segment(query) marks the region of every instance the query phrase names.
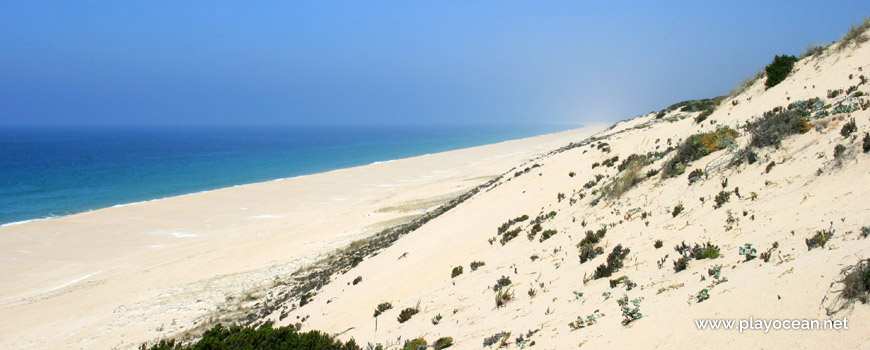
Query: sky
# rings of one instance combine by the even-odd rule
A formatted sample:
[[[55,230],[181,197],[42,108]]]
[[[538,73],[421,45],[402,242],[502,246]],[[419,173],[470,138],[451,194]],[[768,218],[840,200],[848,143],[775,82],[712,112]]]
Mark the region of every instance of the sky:
[[[798,54],[810,44],[825,44],[838,39],[849,27],[870,15],[870,1],[662,1],[658,2],[508,1],[1,1],[0,6],[0,126],[226,125],[539,124],[568,124],[627,119],[683,100],[725,95],[732,87],[770,62],[775,54]]]

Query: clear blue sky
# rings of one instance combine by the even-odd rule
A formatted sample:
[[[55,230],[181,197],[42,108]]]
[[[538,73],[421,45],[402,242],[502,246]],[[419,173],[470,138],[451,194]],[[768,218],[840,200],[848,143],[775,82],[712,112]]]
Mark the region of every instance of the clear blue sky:
[[[731,87],[769,62],[776,53],[798,54],[810,43],[829,43],[870,13],[870,1],[720,1],[648,2],[450,1],[234,1],[6,1],[0,2],[0,125],[289,124],[580,123],[593,120],[614,121],[661,108],[675,101],[726,94]]]

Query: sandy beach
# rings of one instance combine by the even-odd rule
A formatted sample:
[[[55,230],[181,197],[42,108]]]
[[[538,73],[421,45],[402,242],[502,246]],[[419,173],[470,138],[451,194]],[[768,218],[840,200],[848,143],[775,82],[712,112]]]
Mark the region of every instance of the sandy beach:
[[[277,276],[286,275],[329,252],[384,228],[405,222],[450,199],[505,172],[528,159],[586,137],[604,127],[599,125],[560,133],[304,176],[97,210],[61,218],[0,227],[0,316],[0,344],[7,348],[131,348],[143,342],[177,334],[197,320],[208,316],[237,299],[255,298],[257,292],[271,285]]]

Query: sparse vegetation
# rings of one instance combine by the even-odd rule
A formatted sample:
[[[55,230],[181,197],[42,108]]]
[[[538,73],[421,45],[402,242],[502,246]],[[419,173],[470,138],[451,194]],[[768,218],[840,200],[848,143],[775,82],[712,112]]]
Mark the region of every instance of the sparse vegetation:
[[[540,239],[540,242],[542,242],[548,239],[557,233],[557,231],[552,229],[548,230],[546,230],[542,232]]]
[[[757,250],[749,243],[747,243],[739,249],[739,254],[744,256],[745,257],[745,261],[749,261],[752,260],[758,256],[756,256]]]
[[[218,324],[204,333],[201,339],[185,345],[175,340],[162,340],[148,348],[143,344],[140,349],[157,350],[164,350],[225,349],[296,349],[327,350],[362,350],[352,339],[344,343],[325,333],[314,330],[300,333],[292,326],[283,326],[275,329],[268,322],[258,327],[242,327],[238,326],[226,327]]]
[[[623,267],[623,261],[629,253],[631,249],[625,248],[624,249],[621,244],[618,244],[607,257],[606,262],[597,267],[592,278],[597,279],[605,277],[609,277],[618,270]]]
[[[622,325],[625,326],[643,317],[642,313],[640,311],[640,304],[643,299],[642,297],[634,299],[629,302],[628,296],[625,293],[622,298],[616,300],[619,306],[623,316]]]
[[[812,128],[802,113],[796,110],[788,110],[774,109],[773,111],[765,112],[763,117],[758,120],[752,121],[747,124],[747,129],[751,134],[750,143],[750,147],[761,148],[771,146],[779,147],[783,139],[791,135],[808,132]]]
[[[658,249],[662,247],[663,245],[663,241],[661,240],[656,240],[654,243],[654,248]]]
[[[842,49],[852,44],[852,43],[859,44],[866,42],[868,39],[865,33],[870,27],[870,17],[867,17],[861,24],[857,25],[851,25],[848,31],[842,36],[838,49]]]
[[[379,304],[375,310],[374,313],[373,317],[377,317],[381,314],[388,310],[392,309],[392,304],[388,302],[384,302],[384,303]]]
[[[581,264],[591,260],[597,256],[603,253],[603,248],[595,246],[589,245],[585,245],[580,248],[580,252],[579,256]]]
[[[857,126],[854,117],[844,124],[840,131],[841,136],[845,138],[849,137],[851,134],[857,131]]]
[[[675,217],[679,215],[684,209],[684,207],[682,203],[679,203],[673,207],[672,216]]]
[[[686,270],[688,266],[688,258],[684,256],[681,256],[680,258],[674,261],[674,267],[675,273],[677,273],[681,271]]]
[[[866,303],[870,302],[870,259],[864,259],[857,264],[851,266],[844,270],[844,277],[842,280],[843,285],[842,296],[849,301],[856,300]]]
[[[399,323],[403,323],[411,319],[413,315],[417,314],[419,312],[419,308],[417,307],[410,307],[402,310],[399,315],[397,319]]]
[[[776,55],[772,63],[765,67],[767,78],[765,82],[765,87],[769,89],[783,81],[791,72],[797,59],[795,56],[787,55]]]
[[[485,265],[485,262],[481,261],[472,261],[474,262],[470,263],[470,267],[471,271],[475,271],[480,267]]]
[[[677,150],[677,154],[664,164],[662,171],[664,179],[682,174],[685,170],[686,165],[711,153],[731,146],[735,144],[735,138],[739,135],[736,131],[727,126],[723,126],[713,132],[690,135]]]
[[[866,153],[870,152],[870,133],[866,133],[865,131],[865,137],[864,135],[862,147],[864,153]]]
[[[417,339],[410,340],[406,340],[401,350],[420,350],[418,349],[423,348],[425,349],[427,347],[428,343],[424,338],[415,338]]]
[[[457,266],[453,268],[451,274],[451,278],[454,278],[462,274],[463,272],[463,267],[461,266]]]
[[[359,276],[355,278],[352,282],[353,285],[357,285],[359,283],[363,280],[362,276]]]
[[[698,168],[689,173],[688,177],[688,181],[690,185],[691,185],[698,181],[704,176],[704,172],[703,169]]]
[[[577,330],[596,324],[598,318],[606,316],[598,310],[595,310],[592,314],[588,315],[585,319],[579,316],[575,321],[569,323],[569,327],[573,330]]]
[[[834,149],[834,151],[833,155],[838,164],[841,164],[843,159],[843,155],[845,154],[846,148],[846,147],[841,144],[837,144]]]
[[[453,344],[453,338],[451,337],[443,337],[438,339],[437,339],[435,343],[433,345],[434,349],[437,350],[448,348],[452,346]]]
[[[509,302],[514,299],[514,294],[510,287],[506,287],[497,291],[495,298],[496,307],[499,308],[505,305]]]
[[[714,208],[721,208],[724,204],[728,202],[730,198],[731,192],[725,191],[723,190],[718,193],[714,200],[715,200]]]
[[[805,240],[808,250],[811,250],[818,247],[823,248],[826,244],[833,236],[834,232],[833,229],[823,229],[817,231],[813,236]]]

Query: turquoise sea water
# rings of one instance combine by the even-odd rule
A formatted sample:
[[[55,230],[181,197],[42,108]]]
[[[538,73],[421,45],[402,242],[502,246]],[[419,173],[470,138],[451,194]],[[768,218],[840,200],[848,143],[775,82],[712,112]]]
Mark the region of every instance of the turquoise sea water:
[[[547,126],[365,127],[256,127],[114,128],[0,128],[0,225],[67,215],[90,210],[243,184],[259,182],[474,146],[577,128],[579,125],[551,125]]]

